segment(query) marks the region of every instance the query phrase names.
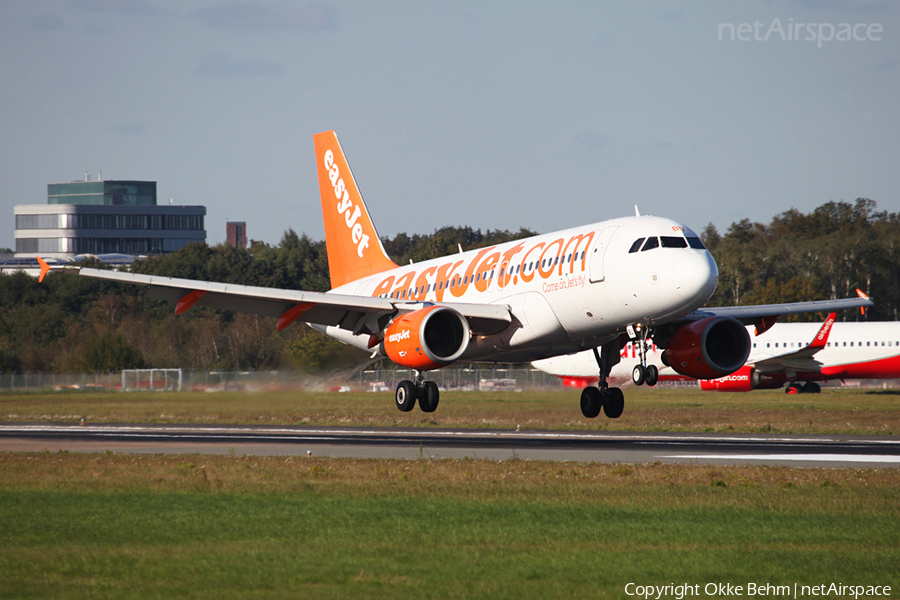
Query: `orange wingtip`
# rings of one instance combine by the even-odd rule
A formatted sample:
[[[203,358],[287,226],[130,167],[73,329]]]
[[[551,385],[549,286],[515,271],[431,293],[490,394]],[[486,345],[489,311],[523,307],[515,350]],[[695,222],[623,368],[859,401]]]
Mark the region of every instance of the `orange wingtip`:
[[[50,270],[51,269],[50,265],[45,262],[42,258],[38,256],[37,260],[41,268],[39,279],[39,283],[43,281],[45,277]]]
[[[869,299],[869,296],[866,294],[861,290],[857,288],[856,291],[859,297],[865,299]],[[860,314],[865,316],[865,312],[866,308],[864,307],[860,307]]]

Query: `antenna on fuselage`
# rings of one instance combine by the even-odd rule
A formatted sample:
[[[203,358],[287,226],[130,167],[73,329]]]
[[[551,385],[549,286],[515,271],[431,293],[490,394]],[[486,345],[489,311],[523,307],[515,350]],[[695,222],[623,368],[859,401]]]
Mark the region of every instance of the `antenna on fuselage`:
[[[637,205],[634,205],[635,211],[635,215],[636,217],[640,217],[641,216]]]
[[[460,254],[464,253],[462,247],[461,248],[461,243],[458,243],[458,247],[459,251]]]

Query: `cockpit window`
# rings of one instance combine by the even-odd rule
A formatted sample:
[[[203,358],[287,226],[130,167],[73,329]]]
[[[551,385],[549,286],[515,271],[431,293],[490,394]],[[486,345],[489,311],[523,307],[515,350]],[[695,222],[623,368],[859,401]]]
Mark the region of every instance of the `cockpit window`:
[[[658,247],[659,243],[658,238],[654,237],[648,238],[641,251],[646,251]]]
[[[686,238],[690,247],[694,249],[706,249],[699,237],[694,237],[690,236]]]
[[[642,243],[644,242],[645,238],[639,238],[634,242],[629,251],[629,253],[633,253],[637,252],[640,248]]]
[[[662,236],[661,238],[662,248],[687,248],[687,243],[683,237],[679,236]]]

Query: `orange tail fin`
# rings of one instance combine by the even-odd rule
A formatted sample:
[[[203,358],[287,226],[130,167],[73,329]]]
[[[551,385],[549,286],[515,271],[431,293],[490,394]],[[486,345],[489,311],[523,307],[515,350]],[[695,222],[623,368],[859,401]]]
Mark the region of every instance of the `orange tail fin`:
[[[332,289],[363,277],[398,267],[389,257],[382,245],[334,131],[327,131],[314,135],[317,168],[322,204],[328,261]]]

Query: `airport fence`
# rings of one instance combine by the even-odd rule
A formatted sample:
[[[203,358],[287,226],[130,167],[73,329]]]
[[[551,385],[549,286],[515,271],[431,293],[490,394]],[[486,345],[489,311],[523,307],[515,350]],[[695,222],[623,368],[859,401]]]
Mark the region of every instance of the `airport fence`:
[[[367,391],[372,392],[393,391],[400,380],[414,379],[413,370],[401,368],[371,368],[347,370],[325,374],[290,371],[209,371],[174,369],[147,369],[102,373],[0,373],[0,391],[69,390],[105,390],[128,391],[142,390],[229,391],[301,390],[312,391]],[[562,379],[526,366],[502,364],[483,368],[473,367],[448,368],[429,372],[427,378],[434,381],[444,390],[487,391],[522,391],[536,389],[558,389],[563,387]]]
[[[121,391],[152,390],[156,391],[175,390],[212,392],[219,391],[349,391],[382,392],[393,391],[401,380],[414,380],[413,370],[403,368],[370,368],[349,370],[323,374],[282,370],[276,371],[210,371],[174,369],[148,369],[101,373],[0,373],[0,391],[77,390],[100,390]],[[518,391],[562,389],[562,379],[523,365],[499,364],[495,366],[448,368],[432,371],[427,374],[428,379],[435,381],[442,390],[479,391]],[[852,380],[829,382],[822,387],[838,387],[880,389],[900,389],[900,379]],[[697,382],[659,382],[658,388],[698,388]]]

